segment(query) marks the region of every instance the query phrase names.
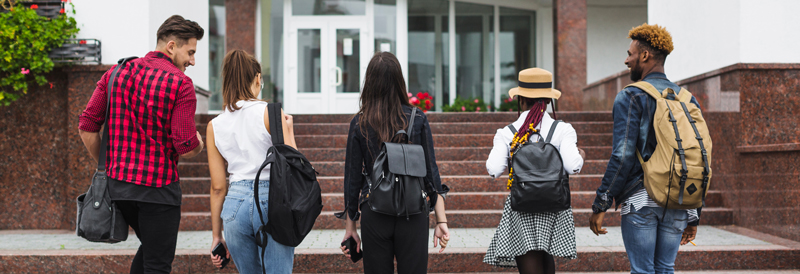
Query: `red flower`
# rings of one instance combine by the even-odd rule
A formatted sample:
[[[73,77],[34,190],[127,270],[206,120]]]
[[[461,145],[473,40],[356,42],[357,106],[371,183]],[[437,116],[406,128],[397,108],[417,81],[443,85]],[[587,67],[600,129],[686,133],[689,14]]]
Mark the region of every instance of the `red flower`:
[[[80,39],[79,44],[85,44],[88,42],[85,40],[81,40]]]
[[[36,4],[34,4],[29,7],[34,10],[38,9],[39,6]]]
[[[461,109],[462,111],[466,111],[466,110],[465,106],[462,106]]]
[[[48,83],[51,89],[55,86],[54,85],[52,82],[50,82]]]
[[[409,101],[412,105],[416,105],[420,103],[419,99],[415,98],[417,97],[413,97],[409,99]]]
[[[62,2],[68,2],[68,0],[62,0]]]
[[[65,10],[63,7],[62,10],[61,8],[59,12],[62,14],[66,13],[65,12]]]
[[[479,99],[475,99],[474,102],[475,103],[479,103]]]
[[[476,112],[480,111],[481,109],[482,108],[478,107],[476,108]]]

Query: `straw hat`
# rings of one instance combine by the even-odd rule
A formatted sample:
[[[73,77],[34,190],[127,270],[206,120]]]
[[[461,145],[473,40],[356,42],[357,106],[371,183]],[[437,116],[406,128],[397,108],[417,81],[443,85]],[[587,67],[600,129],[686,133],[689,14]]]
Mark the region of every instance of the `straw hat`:
[[[552,84],[553,78],[552,73],[546,70],[538,68],[529,68],[519,72],[518,78],[519,86],[509,90],[509,97],[513,98],[516,95],[529,98],[546,98],[559,99],[561,95],[561,92],[551,87],[554,85]]]

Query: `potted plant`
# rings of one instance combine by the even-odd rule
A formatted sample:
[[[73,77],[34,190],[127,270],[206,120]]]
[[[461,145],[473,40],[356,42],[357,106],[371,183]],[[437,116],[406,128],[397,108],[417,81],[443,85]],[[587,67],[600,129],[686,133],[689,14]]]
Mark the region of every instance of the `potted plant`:
[[[445,112],[483,112],[490,111],[491,107],[486,105],[486,103],[482,100],[484,99],[476,98],[463,99],[459,97],[456,97],[454,103],[451,105],[446,105],[441,108]]]
[[[62,45],[65,40],[74,36],[79,31],[75,19],[60,11],[56,18],[41,17],[37,11],[41,6],[36,7],[32,6],[27,7],[13,0],[0,0],[0,6],[5,12],[0,13],[0,48],[4,49],[0,53],[0,105],[8,105],[27,92],[30,84],[34,83],[41,86],[49,83],[44,75],[52,70],[55,65],[49,57],[50,50]]]

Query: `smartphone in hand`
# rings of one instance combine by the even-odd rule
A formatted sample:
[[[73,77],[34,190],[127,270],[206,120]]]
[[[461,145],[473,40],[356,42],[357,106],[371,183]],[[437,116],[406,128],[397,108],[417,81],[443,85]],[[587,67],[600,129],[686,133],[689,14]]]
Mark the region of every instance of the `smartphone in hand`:
[[[230,258],[227,257],[227,251],[225,247],[222,243],[218,243],[214,248],[212,251],[212,255],[216,255],[221,257],[223,260],[220,269],[224,269],[225,266],[230,262]]]
[[[358,261],[362,258],[362,253],[360,249],[358,253],[353,252],[355,251],[357,246],[356,242],[353,237],[349,237],[349,238],[341,243],[341,246],[344,246],[348,251],[350,255],[350,258],[354,263]]]

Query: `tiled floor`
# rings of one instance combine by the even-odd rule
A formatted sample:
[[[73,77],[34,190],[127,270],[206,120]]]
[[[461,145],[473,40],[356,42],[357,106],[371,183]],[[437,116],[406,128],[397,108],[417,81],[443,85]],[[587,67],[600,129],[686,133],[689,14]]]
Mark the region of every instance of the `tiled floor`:
[[[0,232],[0,250],[122,250],[138,248],[139,241],[132,233],[127,241],[115,244],[93,243],[84,240],[74,235],[72,231],[7,231]],[[694,242],[700,247],[705,246],[768,246],[774,244],[709,226],[700,226],[697,238]],[[451,238],[448,248],[486,248],[490,243],[494,232],[494,228],[459,228],[450,230]],[[608,234],[596,237],[587,227],[578,227],[576,231],[577,247],[623,247],[620,227],[608,227]],[[328,249],[338,247],[344,234],[344,230],[314,230],[297,249]],[[211,238],[211,231],[181,231],[179,235],[177,249],[189,249],[193,250],[210,248]],[[428,243],[432,248],[432,239]],[[432,238],[432,231],[428,234]]]

